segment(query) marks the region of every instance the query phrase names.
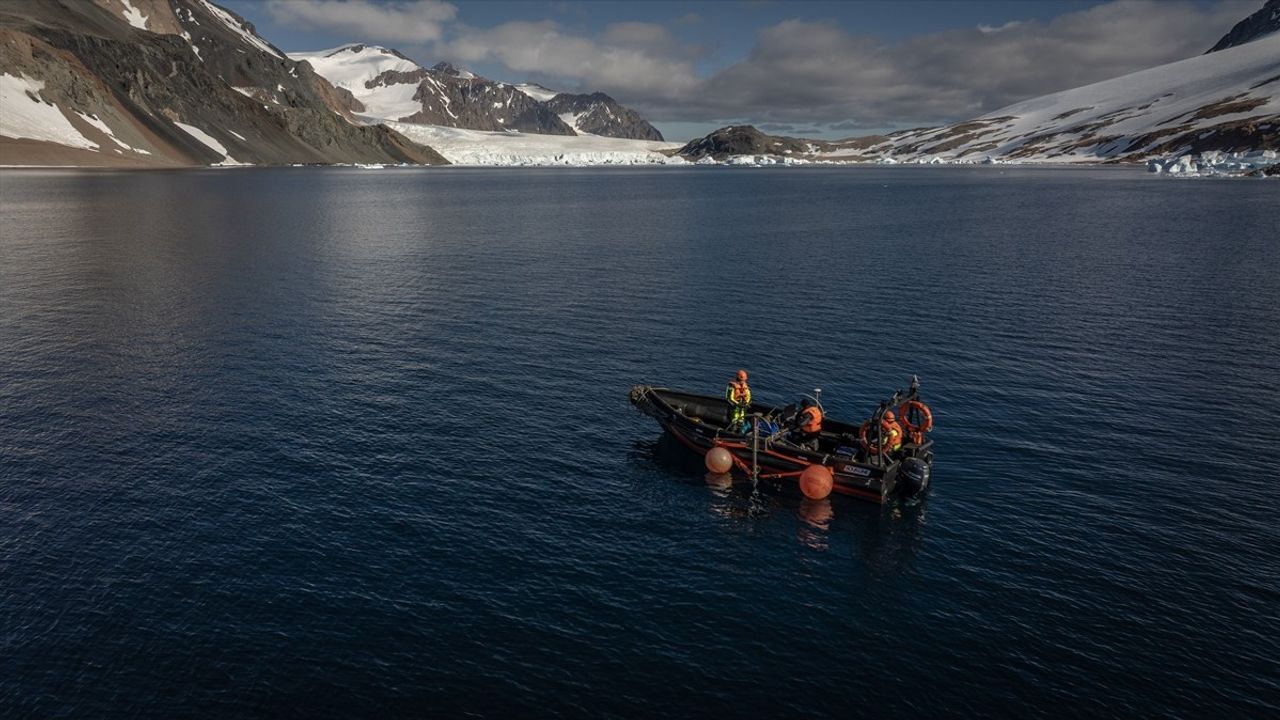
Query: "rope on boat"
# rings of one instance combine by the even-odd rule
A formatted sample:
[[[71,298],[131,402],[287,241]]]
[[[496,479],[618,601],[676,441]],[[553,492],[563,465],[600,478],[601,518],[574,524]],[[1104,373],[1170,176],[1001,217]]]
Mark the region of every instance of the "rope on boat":
[[[759,474],[758,454],[759,446],[759,416],[757,412],[752,419],[752,469],[751,476],[754,488],[758,480]]]

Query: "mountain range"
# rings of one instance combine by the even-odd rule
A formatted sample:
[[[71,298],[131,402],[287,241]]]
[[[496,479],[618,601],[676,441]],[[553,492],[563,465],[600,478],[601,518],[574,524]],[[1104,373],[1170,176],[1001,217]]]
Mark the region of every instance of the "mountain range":
[[[0,0],[0,164],[158,166],[320,163],[445,163],[444,157],[384,126],[357,124],[335,89],[306,64],[294,61],[257,35],[252,25],[225,9],[201,0]]]
[[[788,160],[862,162],[1136,162],[1158,157],[1214,152],[1235,153],[1280,151],[1280,7],[1280,0],[1269,0],[1258,12],[1241,22],[1206,54],[1086,86],[1026,100],[973,119],[947,125],[837,141],[808,140],[767,135],[750,126],[727,127],[684,145],[679,154],[692,162],[707,158],[723,161],[735,157],[783,158]]]
[[[427,70],[394,50],[358,45],[290,57],[268,42],[245,19],[207,0],[0,0],[0,165],[160,166],[367,163],[447,164],[448,160],[431,148],[388,126],[402,120],[402,127],[433,126],[571,136],[586,135],[661,140],[660,133],[636,113],[603,94],[580,95],[561,93],[537,100],[516,86],[491,81],[442,62]]]
[[[1023,101],[965,122],[834,141],[771,136],[744,125],[726,127],[683,145],[663,142],[661,133],[635,111],[602,93],[562,93],[531,83],[509,85],[442,62],[427,68],[394,49],[356,43],[318,52],[284,54],[241,17],[207,0],[0,0],[0,165],[90,165],[145,166],[370,163],[556,164],[710,162],[1131,162],[1197,153],[1260,153],[1274,160],[1280,137],[1280,0],[1271,0],[1231,30],[1205,54],[1114,79]]]
[[[354,44],[323,51],[291,54],[292,59],[306,62],[336,87],[351,94],[355,102],[349,107],[368,122],[392,121],[487,131],[512,131],[557,135],[587,134],[618,138],[661,141],[662,134],[632,109],[624,107],[604,93],[580,94],[558,93],[534,84],[513,85],[494,81],[444,62],[425,69],[396,50],[370,45]]]

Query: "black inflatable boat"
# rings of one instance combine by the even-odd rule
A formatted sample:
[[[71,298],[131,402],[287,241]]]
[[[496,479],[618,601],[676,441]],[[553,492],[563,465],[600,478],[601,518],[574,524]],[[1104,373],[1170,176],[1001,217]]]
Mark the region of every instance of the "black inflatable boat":
[[[932,428],[932,413],[919,397],[918,382],[913,378],[910,390],[895,392],[891,398],[882,401],[868,420],[857,425],[825,417],[816,448],[800,446],[783,427],[796,409],[791,406],[781,408],[752,403],[746,428],[730,428],[730,406],[724,398],[644,385],[632,387],[629,401],[689,448],[703,455],[719,447],[731,452],[736,468],[767,480],[798,480],[811,465],[823,466],[831,472],[830,491],[879,503],[895,498],[910,499],[922,496],[929,488],[934,444],[926,435]],[[895,411],[907,435],[899,448],[891,448],[886,436],[889,426],[884,417],[887,411]]]

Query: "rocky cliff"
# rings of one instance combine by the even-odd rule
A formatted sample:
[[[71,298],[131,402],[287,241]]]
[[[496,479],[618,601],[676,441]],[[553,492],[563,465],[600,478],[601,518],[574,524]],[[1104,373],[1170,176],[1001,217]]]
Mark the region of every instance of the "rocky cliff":
[[[678,151],[679,155],[693,162],[707,157],[721,161],[733,156],[778,155],[810,155],[824,148],[825,143],[788,137],[768,135],[749,125],[723,127],[703,137],[690,141]]]
[[[597,92],[589,94],[559,93],[546,102],[546,106],[570,127],[580,133],[627,139],[660,141],[664,139],[661,133],[635,111],[620,104],[606,94]]]
[[[1267,0],[1264,6],[1250,16],[1238,23],[1207,52],[1211,53],[1237,46],[1280,31],[1280,0]]]
[[[412,99],[422,105],[420,110],[400,120],[404,122],[491,131],[513,130],[540,134],[571,135],[575,132],[548,108],[511,85],[495,82],[442,62],[430,69],[407,73],[388,72],[374,79],[372,83],[418,82]]]

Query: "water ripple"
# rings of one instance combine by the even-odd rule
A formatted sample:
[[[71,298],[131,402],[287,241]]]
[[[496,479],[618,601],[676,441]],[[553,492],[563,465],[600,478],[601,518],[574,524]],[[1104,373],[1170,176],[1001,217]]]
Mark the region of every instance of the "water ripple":
[[[145,173],[22,172],[6,175],[0,248],[0,488],[1,715],[147,718],[421,716],[847,716],[853,707],[891,718],[944,714],[1038,717],[1200,716],[1206,706],[1232,717],[1280,713],[1280,562],[1280,436],[1279,231],[1268,183],[1166,183],[1123,170],[859,169],[818,171],[300,171]],[[918,372],[937,417],[936,489],[924,506],[883,511],[839,498],[813,503],[786,489],[707,483],[701,464],[626,405],[626,388],[641,381],[717,391],[736,367],[749,366],[758,396],[781,404],[818,385],[833,415],[859,417]]]

